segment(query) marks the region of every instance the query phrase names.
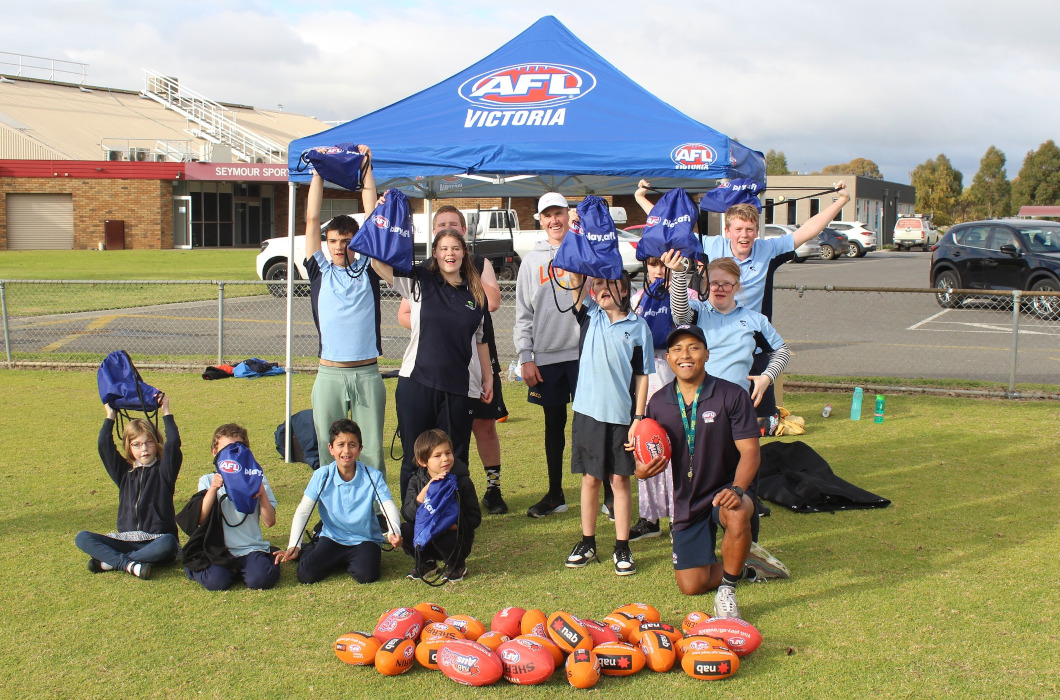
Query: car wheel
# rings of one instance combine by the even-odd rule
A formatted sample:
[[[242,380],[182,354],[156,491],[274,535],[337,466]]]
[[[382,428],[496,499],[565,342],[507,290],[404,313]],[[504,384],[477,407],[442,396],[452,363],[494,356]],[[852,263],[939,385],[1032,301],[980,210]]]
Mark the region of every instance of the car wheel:
[[[1030,301],[1030,305],[1036,315],[1045,320],[1060,320],[1060,297],[1043,297],[1032,297]],[[1032,284],[1029,290],[1030,292],[1047,291],[1053,292],[1060,291],[1060,285],[1054,280],[1047,278],[1043,278]]]
[[[517,280],[518,268],[517,264],[513,263],[503,265],[496,275],[498,280],[507,281],[513,281]]]
[[[961,304],[960,299],[949,290],[960,288],[960,280],[958,275],[955,271],[949,270],[944,270],[936,276],[934,287],[938,290],[944,290],[936,293],[936,298],[939,305],[944,308],[958,308]]]
[[[849,244],[847,254],[848,257],[853,258],[861,257],[864,255],[862,246],[858,242],[851,241]]]
[[[269,266],[265,273],[265,280],[270,281],[285,282],[287,279],[287,265],[286,261],[278,261]],[[286,286],[278,284],[269,284],[268,288],[273,297],[286,298]],[[302,297],[308,296],[308,289],[301,285],[294,286],[294,295]],[[300,276],[295,269],[294,279],[299,280]]]
[[[821,258],[825,260],[831,260],[836,257],[836,253],[834,248],[829,245],[825,244],[820,246],[821,254]]]

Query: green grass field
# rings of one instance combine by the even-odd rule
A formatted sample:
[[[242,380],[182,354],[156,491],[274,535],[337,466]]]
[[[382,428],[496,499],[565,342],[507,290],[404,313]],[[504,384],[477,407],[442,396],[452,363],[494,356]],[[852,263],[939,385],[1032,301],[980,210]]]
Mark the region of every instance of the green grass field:
[[[102,414],[92,372],[8,371],[0,387],[5,419],[0,425],[4,549],[0,557],[0,592],[9,638],[0,665],[2,697],[389,697],[557,697],[572,692],[561,674],[536,689],[501,685],[471,692],[421,668],[397,679],[341,664],[330,649],[336,636],[353,629],[371,629],[380,613],[391,607],[429,600],[486,621],[508,604],[600,618],[621,603],[652,603],[674,624],[692,610],[710,610],[713,597],[685,598],[675,588],[666,536],[632,544],[639,573],[617,578],[609,564],[568,571],[561,563],[579,533],[579,511],[533,521],[522,514],[544,492],[540,412],[526,404],[517,386],[505,385],[512,418],[499,426],[504,457],[503,489],[513,512],[483,519],[465,581],[436,589],[404,578],[411,561],[399,552],[384,554],[383,580],[364,587],[341,575],[312,586],[300,585],[289,567],[275,590],[208,593],[173,566],[144,582],[122,573],[90,574],[72,539],[80,528],[106,532],[113,528],[117,495],[94,450]],[[597,697],[1007,697],[1046,697],[1060,694],[1060,613],[1057,595],[1060,506],[1056,498],[1060,405],[889,395],[885,423],[847,421],[836,394],[789,394],[785,404],[809,423],[805,440],[827,459],[840,476],[892,500],[888,509],[799,516],[776,507],[762,525],[762,543],[793,569],[791,580],[742,585],[737,592],[744,614],[766,638],[733,679],[709,686],[676,672],[603,679],[592,692]],[[200,475],[212,470],[208,448],[213,427],[230,419],[245,423],[279,500],[277,526],[267,533],[274,543],[285,543],[292,512],[310,475],[308,466],[282,463],[273,446],[273,431],[283,416],[283,377],[205,382],[196,375],[148,373],[146,378],[169,392],[183,439],[184,464],[177,491],[178,507],[190,496]],[[295,408],[308,407],[312,376],[295,375]],[[605,552],[613,537],[613,526],[603,521],[597,535]],[[576,479],[566,476],[568,503],[577,503]],[[825,401],[837,407],[831,419],[820,418]],[[484,477],[473,459],[473,475],[480,488]]]
[[[255,248],[240,249],[165,250],[79,251],[0,251],[0,279],[101,280],[257,280],[254,262],[259,250]]]

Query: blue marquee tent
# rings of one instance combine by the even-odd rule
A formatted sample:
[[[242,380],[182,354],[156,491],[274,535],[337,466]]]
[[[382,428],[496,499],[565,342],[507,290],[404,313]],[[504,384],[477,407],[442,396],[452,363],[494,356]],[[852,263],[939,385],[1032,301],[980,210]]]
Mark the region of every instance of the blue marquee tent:
[[[764,156],[687,116],[642,88],[587,46],[553,16],[546,16],[490,55],[452,77],[396,103],[326,131],[291,142],[289,149],[290,181],[306,183],[312,171],[299,169],[299,156],[308,148],[351,142],[371,145],[375,177],[380,187],[399,187],[411,196],[430,198],[452,196],[530,196],[552,190],[573,194],[631,194],[639,177],[651,178],[656,186],[695,185],[708,186],[718,178],[752,178],[764,182]]]

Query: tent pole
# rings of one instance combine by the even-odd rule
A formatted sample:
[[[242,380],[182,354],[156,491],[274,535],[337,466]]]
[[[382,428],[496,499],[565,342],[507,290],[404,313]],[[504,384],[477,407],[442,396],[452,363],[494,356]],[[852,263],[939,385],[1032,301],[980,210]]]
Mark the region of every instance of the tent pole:
[[[297,184],[289,181],[288,196],[288,227],[289,249],[287,272],[286,326],[285,393],[285,442],[284,459],[285,463],[291,463],[291,423],[293,378],[292,359],[293,299],[293,285],[295,265],[295,233]]]

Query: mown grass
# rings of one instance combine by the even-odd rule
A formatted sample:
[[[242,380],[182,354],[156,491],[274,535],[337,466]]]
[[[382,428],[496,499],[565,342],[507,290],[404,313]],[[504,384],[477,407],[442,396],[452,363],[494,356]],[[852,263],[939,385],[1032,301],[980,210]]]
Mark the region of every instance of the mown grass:
[[[0,386],[6,420],[0,421],[3,549],[0,553],[0,599],[9,637],[0,665],[3,697],[201,696],[212,697],[458,697],[473,693],[421,668],[396,679],[341,664],[330,650],[334,638],[351,629],[370,629],[386,608],[428,600],[487,621],[500,608],[512,604],[600,617],[623,602],[651,602],[673,623],[694,609],[709,610],[713,597],[688,598],[676,592],[666,536],[633,544],[639,574],[617,578],[608,563],[574,572],[561,564],[579,532],[578,510],[536,521],[522,514],[544,491],[540,411],[524,403],[520,385],[505,387],[512,418],[499,426],[504,457],[503,488],[512,513],[484,518],[464,582],[436,589],[403,578],[411,562],[399,552],[385,554],[383,580],[364,587],[341,575],[312,586],[299,585],[289,567],[273,591],[208,593],[176,568],[162,569],[148,582],[118,573],[91,575],[72,539],[80,528],[107,532],[113,527],[117,496],[94,451],[101,413],[92,372],[9,371]],[[1060,612],[1056,594],[1059,506],[1056,496],[1060,405],[893,395],[883,424],[820,417],[820,406],[835,395],[788,392],[785,405],[808,420],[808,441],[843,478],[893,500],[888,509],[799,516],[777,507],[763,523],[763,543],[793,569],[793,579],[739,587],[742,612],[762,631],[766,641],[731,680],[709,686],[676,672],[603,680],[594,691],[598,697],[698,697],[719,692],[731,697],[1047,697],[1060,693]],[[146,379],[170,392],[186,458],[177,489],[178,506],[191,494],[200,475],[212,469],[207,445],[214,426],[234,419],[245,423],[279,500],[278,524],[267,536],[284,544],[293,509],[311,474],[303,464],[284,465],[273,447],[272,432],[283,416],[283,377],[205,382],[196,375],[149,372]],[[567,696],[571,691],[560,674],[539,688],[500,685],[473,694],[497,698]],[[294,376],[296,408],[308,407],[312,376]],[[597,534],[605,552],[613,537],[613,526],[602,521]],[[577,503],[576,479],[565,478],[568,503]],[[480,488],[483,480],[475,460],[472,473]]]

